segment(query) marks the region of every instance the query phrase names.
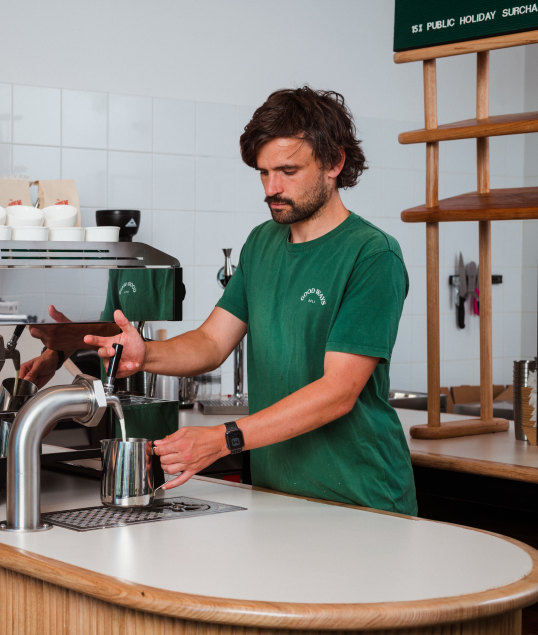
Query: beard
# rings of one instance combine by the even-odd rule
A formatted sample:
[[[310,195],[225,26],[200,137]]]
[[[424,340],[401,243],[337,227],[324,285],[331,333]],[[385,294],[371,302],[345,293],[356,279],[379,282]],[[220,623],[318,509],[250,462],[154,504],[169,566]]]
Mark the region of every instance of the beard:
[[[323,179],[323,174],[320,174],[317,182],[312,190],[305,196],[304,200],[297,202],[291,199],[285,199],[277,195],[265,197],[265,201],[269,206],[273,220],[280,224],[289,224],[315,217],[321,208],[326,204],[330,197],[330,189]],[[271,203],[282,203],[288,206],[290,209],[275,210],[271,208]]]

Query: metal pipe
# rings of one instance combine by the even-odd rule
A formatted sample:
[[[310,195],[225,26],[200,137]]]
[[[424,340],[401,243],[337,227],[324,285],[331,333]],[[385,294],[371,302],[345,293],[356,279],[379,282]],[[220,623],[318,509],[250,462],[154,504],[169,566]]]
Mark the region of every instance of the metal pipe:
[[[14,421],[8,442],[7,459],[6,523],[0,528],[11,531],[36,531],[50,528],[40,522],[40,456],[42,439],[59,419],[70,417],[82,425],[91,426],[97,425],[100,417],[106,408],[106,400],[101,382],[90,377],[81,375],[76,377],[72,385],[50,387],[39,392],[20,409]]]

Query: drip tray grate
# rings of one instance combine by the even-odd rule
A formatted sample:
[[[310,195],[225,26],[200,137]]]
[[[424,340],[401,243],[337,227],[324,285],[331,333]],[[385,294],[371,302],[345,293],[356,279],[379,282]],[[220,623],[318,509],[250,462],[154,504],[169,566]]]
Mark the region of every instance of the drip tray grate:
[[[247,508],[187,497],[179,497],[156,500],[149,506],[141,508],[115,508],[103,506],[99,506],[43,513],[40,520],[47,523],[76,531],[88,531],[98,529],[126,526],[136,524],[176,519],[234,511],[244,510]]]

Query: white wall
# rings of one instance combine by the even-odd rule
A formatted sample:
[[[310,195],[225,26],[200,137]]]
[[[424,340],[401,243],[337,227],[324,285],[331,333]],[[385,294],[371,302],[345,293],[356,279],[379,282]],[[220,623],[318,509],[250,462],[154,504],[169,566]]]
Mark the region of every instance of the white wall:
[[[393,361],[392,387],[426,390],[426,324],[424,227],[401,223],[400,210],[424,201],[424,147],[398,145],[397,133],[422,126],[422,72],[420,63],[397,65],[392,60],[393,0],[332,0],[275,0],[269,4],[254,0],[164,0],[151,4],[140,1],[31,1],[4,6],[3,61],[0,71],[0,175],[17,174],[32,178],[75,178],[79,189],[84,223],[93,225],[95,209],[116,206],[142,209],[142,222],[138,238],[176,256],[184,267],[188,294],[182,323],[167,325],[170,336],[201,323],[221,294],[214,277],[223,260],[221,247],[233,247],[234,261],[249,230],[268,216],[257,174],[240,163],[237,137],[253,111],[273,89],[305,84],[342,91],[354,113],[370,167],[355,190],[343,193],[349,207],[395,235],[401,243],[412,280]],[[522,330],[522,246],[532,253],[534,246],[523,240],[522,223],[494,224],[493,271],[503,275],[504,285],[494,288],[494,382],[511,383],[512,362],[526,349],[528,325]],[[441,320],[442,384],[479,383],[478,319],[468,316],[466,330],[457,330],[447,282],[460,249],[466,261],[478,258],[478,239],[475,224],[459,223],[441,227]],[[524,92],[532,73],[524,48],[492,52],[491,113],[536,109],[536,96]],[[440,60],[438,67],[440,123],[474,116],[474,57]],[[536,175],[524,136],[491,139],[492,187],[517,186]],[[441,146],[441,197],[475,189],[474,142],[460,141]],[[224,390],[231,391],[231,366],[225,365]],[[532,263],[525,254],[525,266],[532,272]]]

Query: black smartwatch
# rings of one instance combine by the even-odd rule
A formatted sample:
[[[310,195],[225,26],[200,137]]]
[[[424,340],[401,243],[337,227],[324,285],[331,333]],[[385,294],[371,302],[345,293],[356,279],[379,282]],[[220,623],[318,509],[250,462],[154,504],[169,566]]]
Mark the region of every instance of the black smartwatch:
[[[226,428],[225,436],[227,446],[231,454],[237,454],[241,452],[244,446],[244,440],[242,431],[238,427],[235,421],[231,422],[227,422],[224,424]]]

